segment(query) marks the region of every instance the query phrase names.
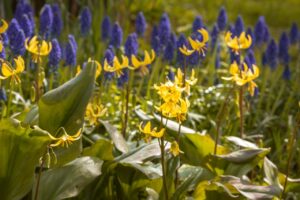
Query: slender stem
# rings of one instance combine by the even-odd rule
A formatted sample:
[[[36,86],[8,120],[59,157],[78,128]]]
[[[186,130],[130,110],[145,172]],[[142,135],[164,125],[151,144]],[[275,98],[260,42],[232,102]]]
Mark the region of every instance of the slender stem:
[[[12,100],[12,96],[14,85],[14,80],[11,80],[10,83],[10,87],[9,96],[7,108],[6,115],[6,117],[9,117],[11,106]]]
[[[165,160],[165,148],[164,141],[164,137],[165,136],[161,137],[161,141],[160,145],[161,151],[161,163],[162,167],[163,179],[163,185],[165,197],[166,200],[168,200],[168,191],[167,184],[166,175]]]
[[[40,84],[39,86],[40,78],[40,51],[41,47],[39,43],[38,46],[38,53],[37,62],[36,77],[36,101],[37,103],[40,97]]]
[[[122,130],[122,134],[125,138],[126,134],[127,127],[129,115],[129,108],[130,92],[130,74],[131,74],[129,71],[129,76],[127,86],[126,95],[125,110],[124,124],[122,125],[124,125]]]
[[[217,148],[220,132],[220,128],[224,115],[224,111],[228,103],[230,95],[230,89],[227,93],[225,100],[222,105],[222,106],[217,115],[216,124],[216,133],[215,138],[214,155],[218,154],[217,153]]]
[[[39,171],[37,178],[37,181],[35,191],[34,200],[37,200],[38,199],[38,195],[40,183],[40,179],[42,174],[44,163],[45,165],[46,158],[45,160],[45,155],[46,155],[48,151],[48,146],[47,149],[45,153],[43,154],[40,166]]]
[[[188,56],[184,56],[184,60],[183,73],[184,74],[183,81],[183,89],[185,87],[186,77],[186,61],[187,63],[186,59],[187,61],[186,57]]]
[[[242,115],[244,115],[243,111],[244,113],[243,108],[243,94],[244,90],[242,85],[240,88],[239,95],[239,102],[240,118],[240,137],[243,138],[244,136],[244,116]]]
[[[290,146],[288,158],[288,162],[286,168],[286,174],[283,190],[281,194],[281,198],[279,199],[283,199],[287,184],[288,180],[289,173],[291,161],[292,160],[293,150],[294,142],[295,144],[296,140],[297,131],[300,125],[299,123],[299,119],[296,119],[296,124],[293,131],[292,137],[290,142]],[[298,118],[300,118],[300,114],[298,112]]]
[[[178,171],[181,165],[180,162],[180,155],[178,155],[179,162],[179,166],[176,168],[175,173],[175,181],[174,179],[175,189],[176,189],[179,184],[179,175]],[[179,146],[180,141],[181,129],[182,123],[179,124],[179,125],[177,137],[177,143]]]

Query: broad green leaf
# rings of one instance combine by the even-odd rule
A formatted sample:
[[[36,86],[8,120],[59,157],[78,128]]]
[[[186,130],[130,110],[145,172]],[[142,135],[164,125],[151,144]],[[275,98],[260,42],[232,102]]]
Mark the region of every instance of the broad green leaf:
[[[38,194],[38,199],[45,200],[51,200],[56,199],[56,200],[68,198],[73,197],[79,194],[84,188],[86,186],[90,183],[97,177],[101,174],[101,168],[103,161],[96,158],[90,157],[82,157],[76,159],[69,163],[61,167],[57,168],[51,169],[42,173],[40,181],[39,193]],[[35,194],[35,191],[32,193]]]
[[[162,121],[164,125],[165,124],[166,124],[166,128],[175,132],[178,132],[179,127],[179,123],[176,122],[169,119],[167,121],[167,119],[163,117]],[[183,126],[181,126],[181,133],[183,134],[187,133],[189,134],[196,133],[196,131],[190,128]],[[157,114],[154,114],[155,119],[159,122],[161,122],[161,116]]]
[[[1,199],[6,200],[16,200],[20,199],[24,196],[31,190],[34,178],[34,172],[36,167],[39,163],[40,157],[45,153],[47,144],[50,142],[48,136],[43,135],[43,133],[36,133],[39,131],[29,128],[25,128],[21,127],[20,123],[8,119],[0,121],[0,189]]]
[[[197,133],[193,134],[183,134],[180,140],[180,147],[183,152],[182,157],[184,161],[185,162],[189,164],[207,167],[207,160],[208,156],[214,153],[215,142],[214,141],[209,135],[205,134],[202,134]],[[228,152],[225,147],[221,146],[222,145],[217,145],[217,154],[224,154]]]
[[[227,140],[233,143],[238,146],[245,147],[243,148],[248,148],[257,149],[258,148],[257,145],[246,140],[242,139],[238,137],[233,136],[229,136],[225,138],[227,139]]]
[[[209,180],[214,178],[214,176],[211,172],[204,168],[191,166],[187,165],[184,165],[180,167],[179,172],[179,177],[182,182],[178,187],[172,197],[173,200],[178,200],[183,199],[188,191],[191,191],[196,188],[195,187],[200,181]]]
[[[109,122],[101,120],[99,121],[102,123],[109,134],[113,142],[118,150],[123,153],[127,153],[128,151],[128,147],[126,141],[119,131],[118,132],[117,128],[112,125]]]
[[[38,104],[39,108],[39,125],[42,129],[46,130],[55,136],[57,129],[63,126],[69,135],[74,135],[82,126],[84,118],[85,110],[89,100],[92,94],[94,86],[95,74],[95,68],[97,67],[90,63],[88,63],[85,68],[79,75],[65,83],[59,87],[55,89],[48,92],[42,96]]]
[[[83,151],[83,155],[86,156],[91,156],[96,157],[102,160],[112,160],[114,159],[113,152],[113,146],[112,142],[106,139],[102,138],[101,138],[95,142],[95,143],[90,146],[85,148]]]
[[[264,163],[263,167],[264,169],[265,179],[264,179],[268,184],[278,186],[279,188],[283,188],[282,187],[280,184],[278,176],[278,169],[274,163],[270,161],[266,156],[264,159]]]
[[[233,163],[243,163],[247,162],[252,159],[256,156],[264,152],[268,152],[271,150],[269,149],[243,149],[241,150],[235,151],[225,155],[215,155],[218,157]]]
[[[140,164],[148,160],[150,160],[154,158],[159,158],[161,154],[160,149],[160,147],[157,141],[152,141],[150,144],[146,143],[147,144],[143,144],[136,148],[132,150],[127,153],[120,156],[115,159],[115,161],[122,163],[135,163]],[[166,145],[166,150],[170,149],[169,148],[169,144],[167,147]]]
[[[145,121],[149,121],[153,119],[153,116],[147,115],[141,108],[140,110],[140,106],[136,106],[134,110],[136,114],[141,120]]]

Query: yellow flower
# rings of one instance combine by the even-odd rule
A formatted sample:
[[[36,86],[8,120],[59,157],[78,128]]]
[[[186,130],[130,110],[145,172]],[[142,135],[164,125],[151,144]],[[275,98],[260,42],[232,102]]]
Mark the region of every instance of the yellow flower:
[[[157,127],[156,127],[151,130],[151,123],[149,120],[146,125],[143,128],[142,125],[143,124],[142,121],[140,125],[139,126],[139,130],[146,135],[145,136],[146,141],[150,141],[148,140],[152,138],[150,137],[160,138],[164,135],[165,129],[163,128],[159,131],[157,131]]]
[[[53,136],[49,133],[48,132],[48,136],[49,136],[51,140],[56,141],[55,143],[51,144],[50,143],[50,147],[56,147],[61,145],[62,147],[66,146],[67,147],[75,141],[80,139],[81,135],[81,129],[79,129],[79,130],[75,135],[71,135],[73,136],[67,134],[64,128],[61,128],[58,130],[63,132],[63,134],[62,136],[57,138]]]
[[[0,26],[0,34],[4,33],[8,27],[8,25],[5,20],[1,19],[1,23],[2,23]],[[3,49],[3,45],[1,35],[0,37],[0,51],[1,53]]]
[[[231,37],[232,33],[228,32],[227,32],[225,36],[225,41],[227,44],[232,50],[234,52],[237,54],[239,54],[239,51],[242,49],[246,49],[250,47],[252,43],[252,39],[250,35],[247,35],[247,37],[245,32],[242,32],[239,37],[235,36],[234,38]]]
[[[52,49],[52,45],[51,42],[47,42],[44,40],[38,41],[37,36],[34,36],[29,42],[29,38],[27,38],[25,42],[25,46],[28,51],[33,54],[32,57],[33,62],[37,63],[37,62],[41,60],[41,56],[46,56],[50,53]]]
[[[2,62],[1,72],[3,76],[0,76],[0,79],[6,79],[10,77],[11,77],[11,81],[15,81],[16,84],[19,84],[21,81],[18,75],[20,73],[24,71],[25,67],[23,58],[20,56],[16,57],[18,58],[14,58],[15,68],[15,69],[13,68],[11,64],[6,61],[2,59],[0,59],[1,64]]]
[[[198,51],[198,52],[203,54],[204,56],[205,54],[206,47],[206,43],[207,43],[209,39],[209,35],[207,31],[206,30],[202,28],[203,29],[198,30],[198,32],[202,35],[202,39],[201,43],[200,41],[196,39],[197,40],[193,40],[190,36],[188,39],[191,46],[193,50]]]
[[[195,50],[192,50],[188,49],[184,44],[183,47],[179,47],[180,52],[183,54],[187,56],[189,56],[193,53],[194,53]]]
[[[102,104],[98,105],[97,104],[89,103],[87,106],[85,115],[85,119],[88,121],[89,125],[98,125],[99,121],[97,120],[101,117],[104,116],[107,111],[107,107],[106,109]]]
[[[222,79],[227,80],[233,80],[238,86],[242,86],[248,83],[248,89],[252,97],[254,95],[254,91],[257,86],[253,81],[255,79],[259,76],[259,69],[254,63],[250,69],[246,63],[243,63],[243,65],[240,69],[236,62],[232,63],[234,64],[231,64],[229,71],[232,76],[230,77],[222,77]]]
[[[190,105],[189,101],[186,98],[185,100],[181,99],[180,98],[179,103],[174,110],[171,116],[172,117],[176,117],[176,119],[180,124],[184,121],[186,120],[186,115],[188,111],[188,108]]]
[[[0,27],[0,34],[1,34],[5,32],[7,30],[8,26],[7,22],[3,19],[1,19],[1,23],[2,23]]]
[[[118,78],[119,77],[124,74],[123,73],[122,71],[123,69],[128,67],[129,65],[129,61],[127,57],[122,55],[122,63],[120,63],[119,59],[115,56],[113,60],[113,64],[112,66],[108,64],[107,60],[104,61],[104,70],[108,72],[115,72]]]
[[[196,84],[197,80],[195,77],[195,73],[194,69],[192,69],[192,73],[190,79],[186,79],[185,82],[185,90],[188,95],[190,94],[190,86],[192,86]],[[183,87],[183,83],[184,75],[181,70],[180,67],[177,71],[177,75],[175,77],[175,84],[179,86],[179,87]]]
[[[175,158],[177,156],[181,153],[183,153],[180,149],[178,143],[175,141],[174,140],[171,144],[170,150],[169,150]]]
[[[131,57],[131,61],[134,69],[136,69],[140,68],[141,70],[142,75],[145,75],[149,73],[149,71],[147,67],[147,65],[151,64],[154,60],[155,58],[155,54],[154,50],[151,50],[151,57],[147,51],[144,51],[144,60],[139,61],[135,55],[132,55]]]
[[[176,102],[180,99],[183,89],[178,86],[172,82],[170,81],[168,81],[164,84],[159,85],[161,86],[154,85],[154,87],[157,91],[157,92],[160,96],[165,102]]]

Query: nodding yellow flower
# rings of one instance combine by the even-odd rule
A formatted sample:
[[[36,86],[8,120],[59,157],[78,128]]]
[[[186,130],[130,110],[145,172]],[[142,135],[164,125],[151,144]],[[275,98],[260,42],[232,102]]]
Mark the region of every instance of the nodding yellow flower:
[[[250,47],[252,43],[252,39],[250,35],[247,35],[247,37],[245,32],[242,32],[239,37],[235,36],[234,38],[231,37],[233,33],[227,32],[225,36],[225,41],[228,47],[230,47],[235,54],[239,54],[239,51],[242,49],[246,49]]]
[[[99,75],[100,75],[102,71],[102,67],[100,63],[96,60],[94,60],[90,58],[88,59],[88,63],[91,63],[96,65],[96,70],[95,79],[97,79]],[[80,71],[81,73],[81,68],[79,64],[76,69],[76,76],[79,75]]]
[[[157,131],[157,127],[154,127],[151,131],[151,123],[149,120],[146,125],[143,128],[142,126],[143,122],[142,121],[140,125],[139,126],[139,130],[143,133],[145,134],[145,139],[147,142],[152,138],[150,137],[160,138],[164,135],[165,129],[166,128],[163,128],[159,131]]]
[[[1,19],[0,32],[0,34],[4,33],[6,31],[8,27],[8,26],[7,22],[3,19]]]
[[[4,33],[8,27],[8,25],[4,19],[1,19],[1,23],[2,23],[0,26],[0,34]],[[1,53],[3,49],[3,45],[1,35],[0,37],[0,51]]]
[[[153,49],[151,51],[151,57],[149,54],[145,49],[144,54],[144,60],[139,61],[135,55],[132,55],[131,57],[131,61],[134,69],[136,69],[140,68],[142,75],[145,75],[149,73],[149,71],[147,67],[150,64],[154,61],[155,57],[155,53]]]
[[[23,58],[20,56],[16,57],[18,58],[14,58],[14,60],[15,68],[13,68],[11,64],[8,62],[2,59],[0,59],[0,63],[2,64],[1,71],[1,72],[3,76],[0,76],[0,79],[6,79],[10,77],[11,77],[11,84],[13,80],[16,84],[19,84],[21,81],[18,75],[20,73],[24,71],[25,67]]]
[[[171,146],[169,150],[175,158],[177,156],[181,153],[183,153],[180,149],[178,143],[176,141],[172,141],[174,142],[171,142]]]
[[[32,52],[32,58],[33,62],[37,63],[37,62],[41,60],[41,56],[46,56],[51,52],[52,48],[52,46],[51,42],[47,42],[44,40],[39,41],[37,37],[38,36],[35,36],[29,41],[30,38],[27,38],[25,42],[25,47],[31,54]]]
[[[57,138],[53,136],[49,133],[48,132],[48,136],[49,136],[51,140],[56,141],[55,143],[51,144],[50,143],[50,147],[55,147],[60,146],[64,147],[65,146],[67,147],[75,141],[80,139],[81,135],[81,129],[79,129],[79,130],[75,135],[71,135],[73,136],[67,134],[64,128],[60,128],[58,131],[58,132],[62,131],[62,136]]]
[[[89,125],[98,125],[99,123],[98,119],[103,116],[104,116],[107,111],[107,107],[106,109],[101,103],[100,105],[93,103],[89,103],[87,106],[85,115],[85,119],[88,121]]]
[[[179,47],[180,52],[185,55],[188,56],[190,56],[193,52],[194,54],[195,50],[191,50],[189,49],[184,45],[181,47]]]
[[[123,71],[123,69],[128,67],[129,65],[129,61],[128,57],[122,55],[122,63],[120,63],[119,59],[115,56],[113,60],[113,64],[114,65],[110,66],[106,59],[104,62],[104,70],[108,72],[115,72],[118,78],[122,75],[123,75],[122,69]]]
[[[206,42],[207,43],[209,39],[209,35],[207,31],[206,30],[202,28],[203,29],[198,30],[198,31],[202,36],[202,41],[196,40],[198,39],[194,40],[190,37],[188,39],[191,46],[193,50],[197,51],[203,55],[205,55],[206,46]]]
[[[164,84],[159,85],[161,86],[154,85],[154,87],[157,91],[157,92],[160,96],[165,102],[178,102],[179,98],[180,99],[183,89],[177,85],[170,81],[168,81]]]
[[[171,112],[171,117],[175,117],[178,123],[180,124],[184,121],[186,120],[186,116],[188,111],[188,106],[189,108],[190,104],[188,100],[189,99],[182,100],[184,99],[181,99],[180,98],[179,103],[175,108],[173,112]]]
[[[257,78],[259,75],[259,68],[255,65],[253,64],[251,68],[245,63],[244,62],[240,68],[236,62],[234,62],[234,63],[230,65],[230,67],[229,71],[232,76],[230,77],[222,77],[222,79],[227,80],[233,80],[238,86],[242,86],[248,83],[248,89],[252,97],[254,95],[254,91],[257,86],[253,80]]]
[[[190,94],[190,86],[192,86],[196,84],[197,80],[195,77],[195,73],[194,69],[192,69],[192,73],[190,79],[186,79],[185,82],[185,91],[189,96]],[[179,87],[183,87],[183,83],[184,75],[181,70],[180,67],[177,71],[177,75],[175,77],[175,84],[179,86]]]

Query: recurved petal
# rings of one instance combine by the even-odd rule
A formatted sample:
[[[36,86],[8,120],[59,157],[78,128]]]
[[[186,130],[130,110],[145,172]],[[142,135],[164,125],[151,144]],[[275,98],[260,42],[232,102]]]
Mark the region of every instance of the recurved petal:
[[[8,26],[7,22],[3,19],[1,19],[2,25],[0,27],[0,34],[4,33],[7,29],[8,27]]]
[[[7,78],[7,77],[11,77],[9,76],[13,75],[13,69],[5,62],[2,63],[1,71],[2,75]]]

